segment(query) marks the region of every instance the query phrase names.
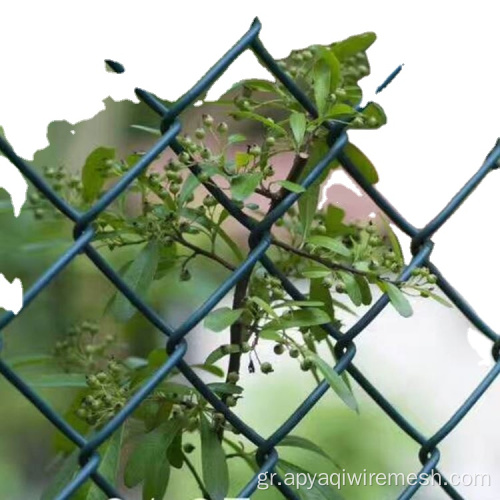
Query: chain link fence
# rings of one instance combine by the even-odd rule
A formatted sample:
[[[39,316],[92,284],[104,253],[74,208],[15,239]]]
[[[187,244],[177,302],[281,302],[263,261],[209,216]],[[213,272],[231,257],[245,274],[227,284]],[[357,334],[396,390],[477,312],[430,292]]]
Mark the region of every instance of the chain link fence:
[[[307,300],[297,288],[286,278],[265,254],[271,243],[270,232],[273,226],[300,197],[301,193],[290,193],[260,222],[243,213],[219,188],[210,183],[203,183],[206,189],[249,233],[250,252],[245,260],[219,288],[179,327],[173,328],[138,296],[100,255],[92,245],[95,234],[93,222],[166,148],[170,148],[178,155],[184,151],[176,137],[181,131],[178,115],[196,101],[244,51],[250,50],[287,89],[313,118],[319,117],[315,106],[296,84],[279,66],[263,45],[259,37],[261,25],[257,18],[246,34],[187,92],[169,108],[151,93],[136,88],[136,96],[160,116],[162,136],[134,167],[129,171],[86,212],[81,213],[61,199],[39,174],[13,151],[9,144],[0,137],[0,150],[19,170],[57,209],[74,222],[74,243],[38,280],[25,294],[23,311],[65,267],[83,253],[166,338],[168,359],[130,399],[121,411],[96,433],[86,438],[79,434],[0,357],[0,372],[21,393],[62,433],[80,448],[78,474],[59,493],[57,500],[69,499],[89,478],[110,498],[125,498],[99,472],[100,457],[97,451],[113,434],[173,369],[177,368],[200,394],[256,447],[259,473],[253,475],[239,494],[241,498],[250,497],[257,490],[259,474],[273,472],[279,458],[275,447],[301,422],[330,387],[326,380],[319,384],[288,419],[271,436],[263,437],[231,411],[184,361],[187,348],[186,337],[241,279],[245,278],[259,261],[270,274],[280,279],[283,287],[294,300]],[[437,276],[439,287],[476,328],[492,341],[492,354],[495,365],[472,393],[443,426],[430,437],[425,436],[398,411],[353,363],[356,353],[355,340],[389,303],[387,295],[381,296],[362,318],[343,334],[330,323],[321,326],[335,342],[337,362],[334,368],[337,373],[348,372],[395,424],[420,446],[419,457],[422,467],[418,473],[419,481],[406,487],[398,496],[399,500],[411,499],[428,476],[432,473],[449,497],[456,500],[464,498],[450,483],[437,467],[440,460],[439,445],[456,427],[488,389],[500,372],[500,337],[477,314],[430,261],[433,245],[432,238],[490,171],[497,168],[500,155],[500,141],[495,145],[482,166],[437,216],[421,229],[415,227],[403,217],[379,191],[365,179],[356,166],[342,150],[348,141],[344,125],[325,121],[324,126],[329,132],[329,151],[300,183],[306,189],[312,185],[333,160],[337,159],[346,171],[378,206],[411,240],[412,259],[398,278],[406,281],[415,267],[426,266]],[[280,480],[272,483],[288,499],[298,499],[297,494]],[[17,316],[8,312],[0,320],[0,334]],[[397,74],[399,67],[377,90],[382,90]],[[192,175],[198,175],[201,170],[196,164],[190,167]],[[119,72],[123,69],[116,63],[112,69]]]

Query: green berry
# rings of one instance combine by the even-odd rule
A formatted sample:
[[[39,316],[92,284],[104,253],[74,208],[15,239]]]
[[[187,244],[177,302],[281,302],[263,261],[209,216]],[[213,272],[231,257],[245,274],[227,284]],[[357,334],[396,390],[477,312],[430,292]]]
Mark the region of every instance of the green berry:
[[[37,208],[36,210],[35,208],[34,215],[35,219],[39,220],[43,219],[45,213],[43,209]]]
[[[189,164],[191,160],[190,154],[184,151],[179,156],[179,160],[183,163],[185,164]]]
[[[362,64],[357,67],[359,68],[357,68],[360,75],[365,76],[369,74],[369,69],[366,65]]]
[[[86,346],[85,346],[84,350],[86,354],[92,355],[93,354],[97,351],[97,347],[95,346],[96,345],[90,344]]]
[[[221,425],[224,424],[225,420],[225,418],[224,414],[219,412],[215,412],[213,415],[213,419],[214,423]]]
[[[285,349],[284,345],[280,343],[279,343],[275,345],[273,349],[275,354],[278,355],[280,355],[284,353]]]
[[[241,352],[243,353],[247,353],[251,351],[251,347],[249,343],[247,342],[245,342],[241,344]]]
[[[291,358],[298,358],[300,354],[300,350],[295,347],[293,347],[289,350],[289,354]]]
[[[427,280],[429,284],[433,284],[437,283],[437,278],[434,274],[430,274],[427,279]]]
[[[276,141],[277,140],[273,137],[271,136],[266,138],[266,145],[269,147],[271,147],[275,145]]]
[[[306,358],[301,362],[300,367],[302,371],[307,371],[311,369],[313,365],[313,361],[311,359],[307,358]]]
[[[340,88],[335,91],[335,95],[336,95],[338,99],[342,100],[346,98],[347,97],[347,93],[344,88]]]
[[[83,408],[79,408],[76,412],[77,417],[83,420],[86,420],[88,416],[88,411]]]
[[[364,125],[364,121],[362,117],[360,116],[358,116],[354,118],[351,123],[353,127],[363,127]]]
[[[175,194],[179,193],[180,189],[181,189],[178,183],[173,183],[169,185],[169,189],[171,193],[175,195]]]
[[[220,134],[224,134],[227,133],[228,129],[228,127],[227,123],[223,122],[222,122],[217,126],[217,130]]]
[[[207,207],[213,207],[217,205],[217,201],[214,197],[210,196],[206,196],[203,201],[203,204]]]
[[[173,418],[180,418],[184,415],[184,411],[182,406],[178,404],[174,404],[172,407],[172,414]]]
[[[232,407],[236,406],[237,402],[237,399],[233,396],[228,396],[226,400],[226,404],[228,407]]]
[[[202,128],[197,128],[195,132],[195,137],[200,140],[204,139],[206,135],[206,133],[204,129]]]
[[[100,382],[104,382],[108,380],[108,374],[102,371],[96,374],[96,376],[97,380]]]
[[[181,281],[185,282],[190,280],[191,279],[191,275],[190,271],[186,268],[184,268],[181,270],[180,277],[180,281]]]
[[[207,182],[210,178],[210,176],[205,172],[201,172],[198,176],[199,181],[203,183]]]
[[[260,366],[261,373],[268,374],[274,371],[272,364],[268,362],[263,362]]]
[[[346,292],[346,288],[344,284],[345,283],[337,283],[335,287],[336,292],[341,294]]]
[[[214,121],[213,117],[211,115],[207,114],[203,114],[202,117],[203,125],[207,127],[211,127],[213,125]]]
[[[183,450],[186,454],[190,454],[191,453],[195,450],[195,446],[193,444],[189,443],[185,443],[183,446]]]
[[[91,388],[97,388],[100,386],[98,378],[94,375],[89,375],[87,378],[87,385]]]
[[[93,399],[93,400],[90,405],[90,406],[93,410],[97,410],[101,408],[102,407],[102,403],[101,400],[95,399]]]
[[[32,193],[31,195],[30,193],[29,199],[30,203],[34,204],[34,205],[38,203],[40,200],[41,199],[39,194],[37,193]]]
[[[376,118],[372,116],[373,117],[369,117],[367,122],[368,126],[372,127],[376,127],[379,124],[377,119]]]
[[[201,157],[206,160],[211,158],[211,153],[209,149],[205,147],[206,148],[203,148],[200,154]]]
[[[55,178],[56,174],[56,170],[54,168],[50,168],[50,167],[46,169],[45,173],[46,177],[50,179],[51,178]]]
[[[230,372],[227,377],[228,384],[229,383],[234,384],[238,383],[238,382],[240,378],[239,374],[236,372]]]
[[[252,145],[249,149],[248,151],[250,155],[255,156],[259,156],[261,153],[261,148],[257,145]]]

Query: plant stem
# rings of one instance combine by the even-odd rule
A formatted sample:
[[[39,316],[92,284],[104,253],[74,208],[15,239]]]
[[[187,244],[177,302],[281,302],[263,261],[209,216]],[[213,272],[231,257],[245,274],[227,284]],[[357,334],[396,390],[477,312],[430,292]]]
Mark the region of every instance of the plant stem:
[[[227,269],[234,272],[237,268],[218,255],[214,253],[208,251],[204,249],[193,244],[182,237],[182,235],[177,235],[175,239],[180,243],[186,247],[192,250],[198,254],[202,255],[217,262],[223,266]]]
[[[272,244],[301,257],[317,262],[333,270],[340,270],[366,277],[374,277],[379,280],[393,283],[397,285],[399,282],[382,277],[372,272],[368,272],[360,270],[348,265],[330,261],[322,257],[311,254],[303,250],[294,247],[284,242],[282,242],[276,239],[273,239]]]
[[[183,453],[183,458],[186,464],[193,476],[205,500],[212,500],[212,499],[205,487],[202,480],[191,461],[190,461],[185,453]]]

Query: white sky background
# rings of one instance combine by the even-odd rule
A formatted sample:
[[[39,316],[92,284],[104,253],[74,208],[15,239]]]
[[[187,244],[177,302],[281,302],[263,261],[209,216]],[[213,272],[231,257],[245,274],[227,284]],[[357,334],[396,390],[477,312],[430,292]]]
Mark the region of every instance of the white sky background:
[[[361,82],[367,98],[373,98],[375,88],[401,63],[405,64],[402,74],[376,99],[386,110],[389,124],[378,131],[359,131],[349,133],[376,165],[381,179],[377,186],[412,223],[423,227],[477,170],[499,135],[500,66],[498,60],[498,9],[494,2],[469,2],[323,1],[311,0],[297,4],[256,0],[249,2],[92,1],[78,2],[19,0],[2,4],[0,35],[1,58],[0,122],[16,152],[27,159],[47,145],[46,130],[51,121],[64,119],[72,123],[91,117],[104,108],[102,101],[109,95],[116,100],[131,98],[136,85],[173,100],[189,88],[248,28],[256,15],[264,25],[260,37],[273,56],[283,57],[292,49],[316,43],[327,43],[364,31],[375,31],[379,38],[369,52],[372,74]],[[500,329],[497,284],[500,279],[497,256],[500,171],[491,173],[433,240],[437,243],[432,259],[494,329]],[[236,81],[249,77],[266,77],[266,73],[251,53],[245,53],[216,84],[208,98],[215,98]],[[468,378],[466,389],[454,388],[455,394],[439,421],[443,422],[480,380]],[[126,71],[122,76],[104,72],[105,57],[124,63]],[[0,165],[1,183],[12,182],[13,176],[3,161]],[[408,347],[418,340],[419,323],[412,323]],[[399,385],[393,376],[393,391],[407,391],[407,381]],[[466,338],[458,347],[461,359],[466,355]],[[471,441],[467,453],[482,456],[482,448],[474,451]],[[458,455],[453,455],[466,472],[472,472]],[[463,438],[474,435],[473,420]],[[421,364],[414,363],[415,376],[421,374]],[[455,375],[466,377],[463,369],[457,366]],[[494,450],[488,463],[495,470]],[[442,351],[452,356],[442,340]],[[383,335],[383,323],[375,326]],[[440,325],[435,325],[436,337],[440,332]],[[491,411],[496,403],[489,398]],[[430,401],[426,392],[421,400]]]

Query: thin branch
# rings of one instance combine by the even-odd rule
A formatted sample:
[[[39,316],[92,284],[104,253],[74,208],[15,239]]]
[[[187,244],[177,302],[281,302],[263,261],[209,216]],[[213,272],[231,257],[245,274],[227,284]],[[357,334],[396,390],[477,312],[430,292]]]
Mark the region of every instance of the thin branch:
[[[197,246],[186,240],[183,236],[179,234],[175,239],[181,244],[197,253],[197,254],[202,255],[217,262],[223,266],[227,269],[231,271],[235,271],[236,267],[218,255],[214,253],[208,251],[202,248]]]
[[[209,494],[204,485],[202,480],[191,461],[190,461],[185,453],[183,453],[183,458],[186,464],[193,476],[200,490],[203,495],[204,499],[209,500],[211,500],[210,494]]]

